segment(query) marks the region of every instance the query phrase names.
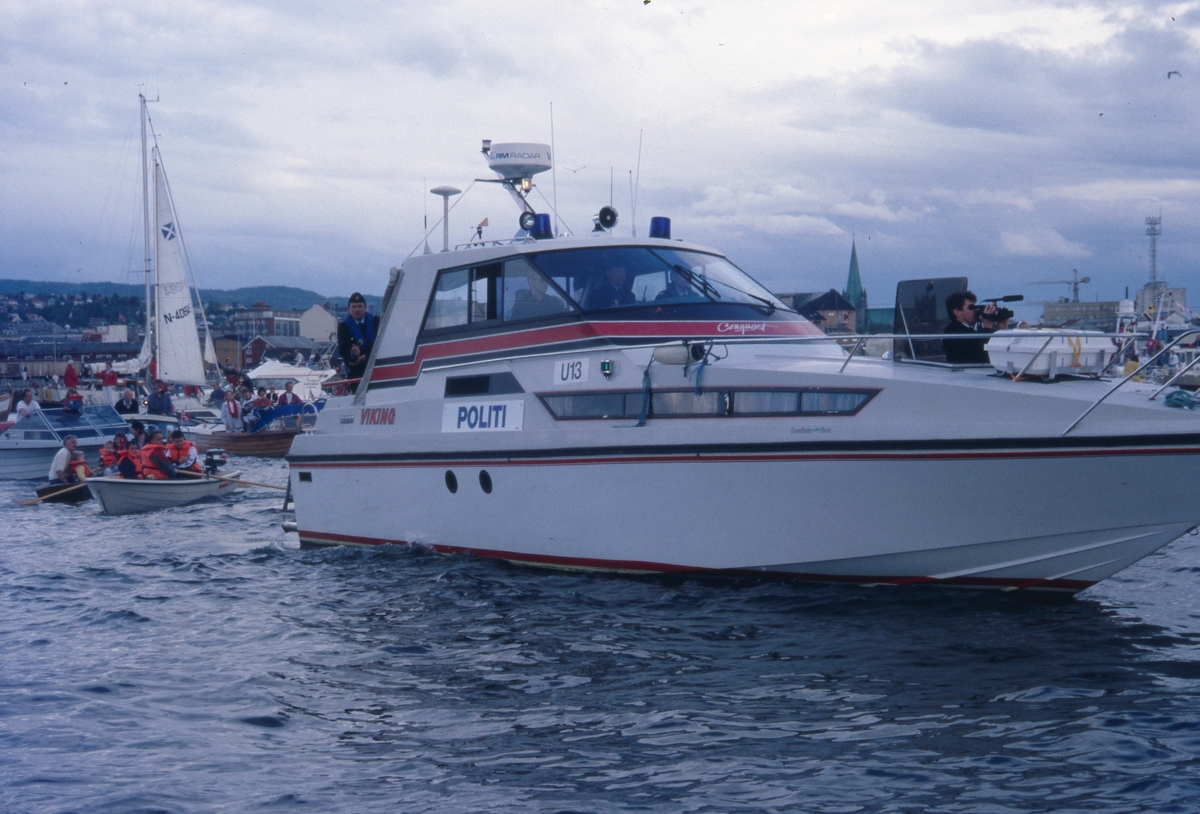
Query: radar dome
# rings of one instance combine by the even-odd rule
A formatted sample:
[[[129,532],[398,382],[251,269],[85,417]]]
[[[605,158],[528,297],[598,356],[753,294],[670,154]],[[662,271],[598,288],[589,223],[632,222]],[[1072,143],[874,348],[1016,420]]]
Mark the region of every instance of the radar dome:
[[[489,167],[503,179],[513,181],[531,177],[536,174],[552,169],[550,145],[534,143],[496,143],[489,146],[485,151]]]

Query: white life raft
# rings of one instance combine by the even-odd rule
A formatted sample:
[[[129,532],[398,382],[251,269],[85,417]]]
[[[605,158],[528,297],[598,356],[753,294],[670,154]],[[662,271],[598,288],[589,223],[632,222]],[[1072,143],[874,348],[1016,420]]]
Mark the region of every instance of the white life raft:
[[[1061,375],[1101,376],[1117,349],[1110,338],[1098,332],[1035,330],[996,331],[984,346],[992,365],[997,371],[1012,375],[1020,374],[1053,379]]]

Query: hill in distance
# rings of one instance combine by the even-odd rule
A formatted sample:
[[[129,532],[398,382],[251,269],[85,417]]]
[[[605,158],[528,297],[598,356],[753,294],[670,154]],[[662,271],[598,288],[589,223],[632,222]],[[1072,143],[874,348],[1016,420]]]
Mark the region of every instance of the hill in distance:
[[[201,289],[201,297],[204,302],[218,302],[224,304],[250,306],[259,301],[265,302],[273,308],[283,310],[305,310],[316,304],[330,303],[334,305],[346,305],[347,298],[326,296],[310,290],[288,286],[254,286],[229,290],[221,289]],[[14,295],[20,293],[53,295],[74,294],[98,295],[145,298],[145,285],[104,282],[92,282],[70,283],[16,279],[0,279],[0,294]],[[381,306],[381,296],[363,293],[372,312],[378,313]]]

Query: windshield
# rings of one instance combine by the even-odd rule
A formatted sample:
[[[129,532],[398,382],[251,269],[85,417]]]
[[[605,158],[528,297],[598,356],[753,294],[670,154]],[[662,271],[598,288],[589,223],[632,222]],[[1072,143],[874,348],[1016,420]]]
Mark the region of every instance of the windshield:
[[[704,305],[703,311],[727,311],[731,305],[738,311],[745,311],[747,307],[763,315],[790,310],[769,292],[721,256],[671,248],[627,247],[598,247],[586,249],[540,253],[532,256],[533,263],[586,312],[653,306],[654,310],[676,312]]]

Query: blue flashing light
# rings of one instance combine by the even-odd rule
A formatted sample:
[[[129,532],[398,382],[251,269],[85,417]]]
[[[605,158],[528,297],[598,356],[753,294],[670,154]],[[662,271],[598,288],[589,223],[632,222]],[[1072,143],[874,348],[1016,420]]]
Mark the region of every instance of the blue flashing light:
[[[536,239],[545,239],[553,237],[550,214],[545,213],[538,213],[535,217],[535,224],[530,234]]]
[[[670,239],[671,235],[671,223],[670,218],[666,217],[657,216],[651,218],[650,225],[649,236],[653,238]]]

